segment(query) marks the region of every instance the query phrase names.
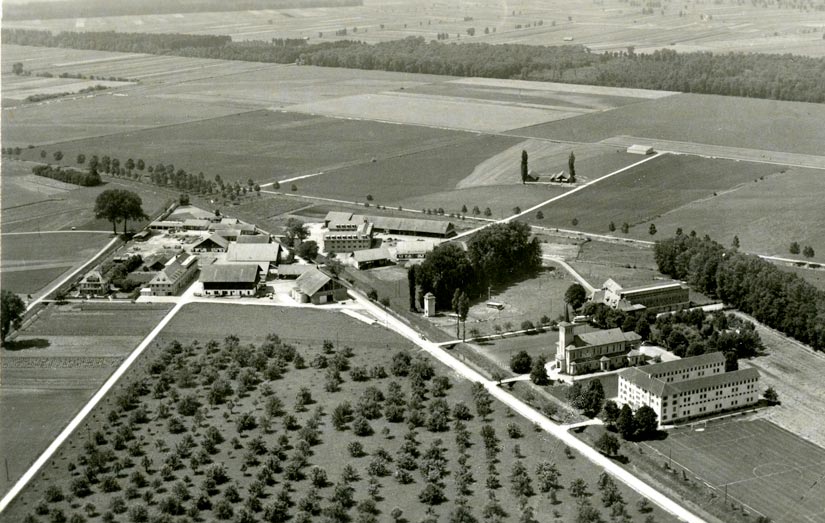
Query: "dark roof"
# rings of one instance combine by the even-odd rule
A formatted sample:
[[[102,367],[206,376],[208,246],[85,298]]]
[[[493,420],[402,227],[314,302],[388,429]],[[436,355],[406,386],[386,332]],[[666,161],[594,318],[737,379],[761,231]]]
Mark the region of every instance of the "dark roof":
[[[296,281],[296,285],[301,292],[309,296],[313,295],[323,288],[332,278],[313,266],[312,268],[302,274]]]
[[[584,345],[580,345],[576,342],[576,347],[583,346],[595,346],[628,341],[636,341],[641,340],[641,336],[634,332],[624,332],[617,328],[606,330],[599,330],[575,335],[574,341],[582,341]]]
[[[201,272],[200,281],[206,283],[241,283],[245,282],[250,283],[257,281],[260,267],[256,264],[214,264],[202,268]]]
[[[659,374],[669,372],[678,372],[701,365],[724,363],[725,359],[723,352],[710,352],[702,355],[684,358],[676,360],[648,365],[642,368],[645,373],[652,374]]]
[[[455,228],[451,222],[445,221],[408,218],[380,216],[366,216],[367,220],[373,223],[376,229],[403,231],[407,232],[445,235]]]

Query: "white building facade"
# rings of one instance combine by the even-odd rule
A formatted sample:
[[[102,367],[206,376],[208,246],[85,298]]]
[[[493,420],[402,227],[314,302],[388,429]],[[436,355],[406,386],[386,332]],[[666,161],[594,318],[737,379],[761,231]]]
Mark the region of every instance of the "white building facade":
[[[759,372],[753,368],[724,372],[725,359],[721,351],[708,354],[662,363],[625,369],[619,372],[618,397],[620,403],[628,404],[634,410],[644,405],[651,407],[656,413],[661,424],[667,424],[705,416],[757,404],[759,397]]]

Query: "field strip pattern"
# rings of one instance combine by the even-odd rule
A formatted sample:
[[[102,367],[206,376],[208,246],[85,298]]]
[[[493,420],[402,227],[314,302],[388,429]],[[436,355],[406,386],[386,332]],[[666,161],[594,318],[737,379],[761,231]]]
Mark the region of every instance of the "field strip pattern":
[[[711,158],[718,158],[766,163],[773,163],[781,165],[819,169],[825,170],[825,156],[811,155],[773,151],[704,144],[689,142],[672,141],[629,136],[617,136],[598,142],[607,145],[625,147],[635,144],[645,144],[653,146],[655,150],[696,155]]]
[[[0,514],[22,490],[35,475],[52,457],[57,451],[65,440],[68,439],[95,407],[106,395],[162,330],[191,298],[194,291],[192,286],[179,301],[131,353],[98,390],[63,430],[13,486],[0,501]]]

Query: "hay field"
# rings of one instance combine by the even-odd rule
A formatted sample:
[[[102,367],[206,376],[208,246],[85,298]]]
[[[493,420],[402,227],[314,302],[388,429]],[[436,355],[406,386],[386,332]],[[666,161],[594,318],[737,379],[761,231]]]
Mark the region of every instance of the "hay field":
[[[707,234],[720,243],[730,245],[735,235],[739,237],[741,248],[747,252],[784,257],[796,257],[802,259],[801,255],[791,255],[788,250],[791,242],[797,240],[802,246],[811,245],[817,254],[811,261],[825,262],[825,231],[821,228],[825,221],[825,209],[822,197],[825,192],[825,171],[799,168],[777,169],[763,180],[756,176],[711,198],[703,198],[673,209],[651,220],[663,237],[673,235],[679,226],[686,231],[693,229],[702,235]],[[649,239],[647,232],[650,222],[644,221],[631,229],[631,235],[644,239]]]
[[[96,305],[71,305],[47,308],[16,340],[0,350],[0,416],[4,421],[0,426],[0,454],[8,459],[10,480],[4,474],[0,475],[0,493],[5,493],[17,479],[55,437],[101,384],[169,309],[169,305],[131,306],[100,304]]]
[[[411,209],[432,209],[443,208],[446,213],[463,214],[467,216],[472,216],[472,210],[476,205],[482,213],[487,208],[491,209],[491,219],[499,219],[514,215],[515,206],[525,209],[552,198],[566,191],[564,187],[545,185],[522,185],[519,181],[512,180],[509,184],[495,185],[489,185],[436,192],[404,198],[392,203]],[[464,205],[469,212],[461,211]]]
[[[624,221],[632,225],[649,220],[655,221],[657,217],[691,202],[712,197],[714,192],[720,192],[763,176],[767,176],[779,171],[782,167],[772,165],[709,159],[698,157],[667,155],[661,155],[636,167],[599,182],[568,197],[547,205],[542,209],[544,216],[543,225],[580,229],[588,232],[609,233],[609,223],[613,221],[618,231]],[[579,222],[574,226],[572,222],[574,218]],[[531,223],[539,224],[534,218]]]
[[[80,80],[64,78],[20,77],[7,77],[3,81],[3,100],[19,101],[25,101],[28,97],[40,95],[53,95],[63,93],[69,93],[76,94],[80,91],[91,87],[102,86],[112,89],[132,85],[128,82],[109,81],[99,80]]]
[[[597,3],[573,3],[562,0],[523,0],[471,3],[455,0],[434,3],[426,0],[368,0],[358,7],[239,11],[41,20],[4,21],[4,27],[77,31],[176,32],[229,35],[235,40],[268,40],[272,38],[309,38],[311,42],[325,42],[348,38],[376,42],[419,36],[432,40],[439,33],[448,32],[451,42],[513,43],[539,45],[564,45],[567,37],[596,51],[623,51],[631,45],[638,51],[649,51],[666,47],[680,51],[728,51],[790,53],[822,56],[821,31],[825,18],[821,11],[792,9],[771,4],[764,7],[738,3],[732,0],[712,4],[691,0],[676,5],[664,4],[652,14],[642,14],[642,6],[631,6],[618,0],[607,0]],[[335,31],[347,28],[346,36],[336,36]],[[468,28],[476,28],[475,36],[468,36]]]
[[[585,115],[574,118],[511,131],[519,136],[588,142],[595,142],[622,135],[696,143],[817,155],[823,155],[822,145],[825,141],[825,104],[816,104],[694,94],[681,94],[625,106],[609,111]]]

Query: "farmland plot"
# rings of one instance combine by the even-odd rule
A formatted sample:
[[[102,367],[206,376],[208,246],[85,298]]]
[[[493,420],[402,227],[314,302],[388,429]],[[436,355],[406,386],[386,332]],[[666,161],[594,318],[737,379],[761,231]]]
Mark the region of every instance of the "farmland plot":
[[[483,489],[489,474],[482,449],[481,428],[488,423],[502,446],[496,453],[513,453],[517,443],[519,458],[539,455],[556,465],[563,485],[580,477],[594,490],[600,470],[574,453],[572,459],[565,458],[561,444],[537,433],[520,417],[509,417],[501,405],[494,404],[492,414],[474,415],[463,421],[473,447],[470,453],[456,437],[450,413],[442,427],[431,413],[445,404],[450,411],[458,402],[473,406],[471,387],[428,359],[418,360],[411,344],[378,326],[369,326],[337,313],[249,306],[199,304],[187,308],[171,322],[164,338],[182,340],[178,347],[158,344],[150,349],[111,394],[128,410],[102,402],[55,457],[55,465],[44,468],[2,516],[19,520],[41,503],[47,487],[56,486],[68,494],[76,476],[66,468],[82,459],[89,434],[99,441],[98,450],[111,455],[89,492],[81,492],[82,505],[91,504],[103,513],[114,500],[133,513],[148,505],[149,513],[189,511],[207,520],[246,513],[282,514],[278,519],[297,518],[304,511],[312,521],[344,495],[342,512],[387,516],[397,506],[410,521],[420,519],[426,506],[419,498],[427,480],[422,471],[435,455],[444,499],[430,500],[437,515],[453,513],[461,496],[478,516],[487,497]],[[537,514],[557,512],[561,520],[573,518],[577,505],[565,489],[560,489],[556,505],[538,492],[527,499]],[[497,499],[509,512],[518,513],[517,500],[507,483],[511,468],[503,458],[496,466],[501,485],[495,489]],[[201,331],[203,314],[214,314],[224,319],[224,330]],[[422,396],[408,404],[414,380],[404,375],[424,371]],[[414,359],[410,371],[393,373],[393,359],[400,352]],[[112,465],[130,455],[129,446],[148,457],[131,460],[119,475]],[[77,511],[66,500],[47,503],[47,510]],[[617,487],[630,507],[639,497],[621,484]],[[202,478],[190,484],[183,477],[217,477],[215,486],[208,481],[200,497]],[[460,494],[457,478],[466,471],[473,479]],[[353,412],[332,417],[333,411],[346,400]],[[209,394],[225,381],[229,386],[229,396]],[[524,461],[535,491],[535,463]],[[657,521],[674,521],[670,516],[654,508]],[[144,380],[149,389],[137,392],[129,386]],[[200,450],[201,442],[212,433],[214,445]],[[276,500],[285,498],[285,491],[291,499],[280,512]],[[175,491],[181,495],[180,504],[166,502]],[[466,454],[467,470],[457,466],[461,453]],[[162,375],[171,378],[166,387],[156,385]],[[184,333],[190,332],[201,342],[194,346]],[[207,378],[191,372],[192,366],[200,367]],[[192,404],[194,411],[179,404],[175,397]],[[205,339],[213,333],[219,341],[208,345]],[[404,419],[389,414],[397,405]],[[234,331],[241,335],[240,340],[225,337]],[[177,450],[187,447],[190,452],[181,458]],[[246,353],[260,363],[243,361]],[[272,330],[279,338],[264,339]],[[297,337],[294,347],[284,343]],[[398,469],[402,480],[392,477]],[[120,490],[110,491],[115,481]],[[375,503],[358,505],[366,499]],[[296,354],[306,363],[297,363]]]
[[[580,116],[576,118],[515,130],[512,134],[563,140],[594,142],[621,135],[746,148],[820,155],[825,138],[825,127],[821,123],[825,118],[825,104],[817,104],[695,94],[680,94],[674,96],[628,105],[609,111]]]
[[[73,158],[78,154],[110,155],[123,161],[128,157],[144,159],[147,165],[172,164],[189,172],[203,171],[209,180],[219,173],[224,180],[245,182],[250,178],[261,184],[348,165],[356,165],[428,148],[467,138],[464,133],[413,126],[401,126],[375,122],[336,119],[270,111],[255,111],[242,114],[179,125],[129,132],[106,137],[59,144],[53,148],[62,150],[66,158]]]
[[[104,304],[73,305],[48,308],[10,344],[0,350],[0,416],[4,421],[0,426],[0,454],[8,459],[10,478],[0,475],[0,492],[5,493],[17,479],[63,428],[100,385],[169,309],[168,305],[110,305]]]
[[[757,177],[731,189],[720,193],[715,197],[698,200],[677,208],[652,220],[663,236],[671,236],[679,226],[686,230],[695,229],[698,233],[707,234],[720,243],[730,246],[734,236],[738,236],[742,250],[749,252],[784,257],[795,257],[788,252],[790,242],[796,241],[803,245],[812,245],[816,254],[813,261],[825,261],[825,231],[821,230],[825,219],[822,197],[825,192],[825,171],[795,168],[790,168],[768,176],[763,180]],[[649,223],[643,221],[630,232],[635,236],[645,238]]]
[[[685,204],[705,198],[713,198],[713,192],[723,191],[758,178],[778,172],[782,168],[774,165],[669,155],[662,155],[643,164],[595,184],[568,197],[552,203],[543,208],[544,224],[568,228],[573,227],[595,233],[607,233],[610,221],[614,223],[617,229],[625,222],[633,224],[651,220]]]

